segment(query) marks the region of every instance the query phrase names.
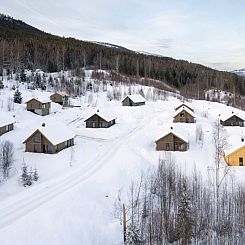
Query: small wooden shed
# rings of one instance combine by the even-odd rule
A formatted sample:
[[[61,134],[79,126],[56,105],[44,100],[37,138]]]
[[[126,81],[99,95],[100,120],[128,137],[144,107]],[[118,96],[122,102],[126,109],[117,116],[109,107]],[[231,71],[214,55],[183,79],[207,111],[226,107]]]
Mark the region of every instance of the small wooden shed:
[[[175,108],[175,111],[179,110],[181,108],[185,107],[189,109],[190,111],[194,112],[194,109],[187,105],[188,104],[183,103],[181,104]]]
[[[122,101],[122,105],[125,106],[138,106],[145,105],[145,101],[146,101],[144,97],[142,95],[138,94],[133,94],[135,95],[127,95]]]
[[[156,145],[156,150],[159,151],[187,151],[189,147],[188,141],[188,137],[183,135],[184,134],[180,132],[176,132],[176,130],[171,129],[170,131],[164,134],[165,135],[155,141]]]
[[[182,106],[184,107],[179,108],[174,115],[173,120],[174,123],[179,123],[177,122],[184,123],[195,123],[195,117],[192,111],[187,108],[188,107]]]
[[[8,132],[13,130],[14,128],[14,118],[10,116],[6,113],[1,112],[0,115],[0,136]]]
[[[102,114],[98,109],[97,112],[90,116],[85,120],[86,126],[86,128],[108,128],[115,124],[116,117],[108,113],[103,112]]]
[[[27,111],[30,111],[36,114],[43,116],[50,114],[51,102],[49,99],[45,99],[33,98],[26,102],[27,106]]]
[[[220,117],[220,124],[224,126],[237,126],[244,127],[244,119],[233,113],[232,111],[232,115],[227,115],[229,116],[225,115]]]
[[[65,107],[68,106],[69,102],[69,95],[67,93],[63,92],[56,92],[50,96],[50,100],[55,103],[57,103]]]
[[[32,152],[41,153],[52,154],[57,153],[62,150],[66,148],[70,147],[74,145],[74,134],[67,128],[63,125],[59,126],[59,124],[57,124],[50,126],[43,124],[40,128],[34,131],[23,143],[25,144],[25,148],[26,152]]]

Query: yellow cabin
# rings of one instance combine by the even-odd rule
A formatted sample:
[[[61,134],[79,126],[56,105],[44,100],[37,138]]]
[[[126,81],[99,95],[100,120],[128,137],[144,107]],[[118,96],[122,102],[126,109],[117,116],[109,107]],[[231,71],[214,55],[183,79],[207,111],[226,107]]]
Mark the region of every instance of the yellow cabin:
[[[229,146],[224,152],[224,158],[227,165],[232,166],[245,166],[245,137],[242,135],[241,135],[239,131],[232,131],[229,138],[228,142]]]
[[[227,154],[225,155],[225,159],[226,163],[230,166],[245,166],[245,145],[241,147],[233,152],[229,154]]]

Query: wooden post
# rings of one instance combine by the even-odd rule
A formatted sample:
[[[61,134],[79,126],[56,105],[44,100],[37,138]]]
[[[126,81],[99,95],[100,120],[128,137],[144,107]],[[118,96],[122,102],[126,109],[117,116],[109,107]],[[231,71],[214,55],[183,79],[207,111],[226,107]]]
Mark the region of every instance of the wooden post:
[[[124,203],[123,206],[123,228],[124,240],[124,244],[126,244],[126,209]]]

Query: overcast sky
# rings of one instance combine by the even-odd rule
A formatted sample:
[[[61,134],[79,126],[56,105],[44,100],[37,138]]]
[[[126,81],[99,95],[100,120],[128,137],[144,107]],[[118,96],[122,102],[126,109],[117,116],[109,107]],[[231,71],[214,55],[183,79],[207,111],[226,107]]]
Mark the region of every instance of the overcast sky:
[[[0,12],[10,15],[15,18],[20,19],[40,29],[50,33],[68,37],[69,36],[84,40],[106,42],[116,44],[138,51],[143,51],[204,64],[222,70],[232,70],[245,67],[245,0],[209,0],[202,1],[194,0],[85,0],[18,0],[0,0]]]

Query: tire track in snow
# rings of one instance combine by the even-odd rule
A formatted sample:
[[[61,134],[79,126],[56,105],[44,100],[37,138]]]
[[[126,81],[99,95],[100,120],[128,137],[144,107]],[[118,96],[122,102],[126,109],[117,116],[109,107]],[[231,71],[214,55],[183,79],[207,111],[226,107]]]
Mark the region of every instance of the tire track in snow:
[[[75,169],[72,173],[67,176],[63,176],[48,183],[44,183],[43,185],[35,187],[26,193],[20,193],[16,195],[21,198],[16,198],[16,196],[11,197],[0,204],[0,229],[1,229],[11,224],[25,216],[56,197],[68,191],[89,179],[92,176],[106,164],[108,163],[112,155],[119,150],[122,145],[126,144],[131,137],[145,126],[146,120],[144,120],[139,126],[133,129],[126,134],[112,141],[106,152],[98,155],[95,159],[91,161],[84,167],[80,169]]]

